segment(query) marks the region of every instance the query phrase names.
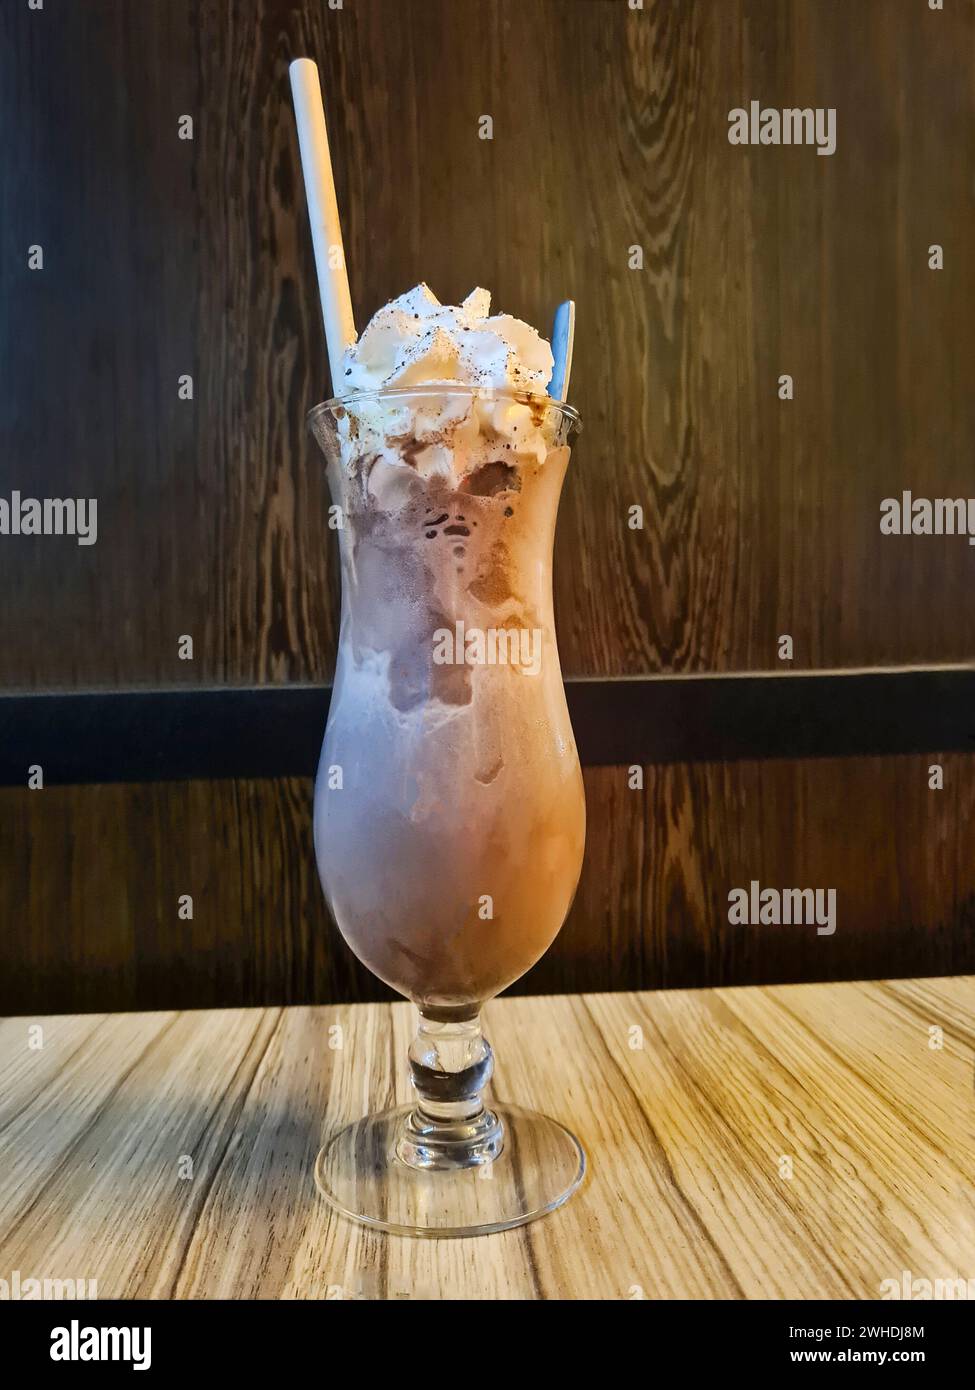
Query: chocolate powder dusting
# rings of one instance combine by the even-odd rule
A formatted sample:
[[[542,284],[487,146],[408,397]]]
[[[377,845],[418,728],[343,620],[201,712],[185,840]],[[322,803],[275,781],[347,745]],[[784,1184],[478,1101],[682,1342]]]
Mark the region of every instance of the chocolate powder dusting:
[[[517,468],[501,460],[492,460],[475,469],[463,479],[458,488],[459,492],[477,496],[493,496],[503,491],[520,490],[521,484]]]
[[[511,582],[510,567],[510,555],[507,547],[503,542],[497,541],[492,545],[486,560],[479,569],[478,573],[467,587],[472,597],[489,607],[497,607],[515,597]]]
[[[398,441],[399,445],[399,455],[402,462],[413,469],[417,469],[418,455],[428,446],[424,443],[413,438]]]

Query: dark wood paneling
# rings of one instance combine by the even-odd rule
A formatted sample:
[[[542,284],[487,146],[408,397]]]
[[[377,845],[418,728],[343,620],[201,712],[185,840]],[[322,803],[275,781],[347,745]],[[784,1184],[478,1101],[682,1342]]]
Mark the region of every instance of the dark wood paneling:
[[[531,992],[687,986],[948,973],[975,970],[975,873],[970,830],[975,814],[975,756],[945,755],[945,790],[928,790],[928,757],[656,766],[646,769],[644,790],[631,790],[627,768],[604,767],[585,772],[590,821],[584,875],[570,918],[549,954],[516,987]],[[0,1013],[310,1002],[384,997],[381,985],[355,961],[329,922],[315,873],[310,824],[311,783],[297,780],[0,790],[0,821],[5,827],[4,872],[0,880]],[[731,927],[727,892],[754,879],[764,886],[836,888],[838,925],[834,936],[820,938],[812,927]],[[180,922],[176,902],[186,892],[194,897],[194,919]]]
[[[0,5],[0,492],[99,497],[99,544],[0,537],[0,684],[23,689],[325,681],[336,641],[337,580],[324,477],[302,417],[329,388],[287,81],[287,60],[308,51],[322,67],[359,320],[419,278],[453,300],[483,282],[501,306],[542,325],[568,293],[580,308],[573,393],[587,423],[569,477],[557,545],[556,600],[567,675],[778,669],[775,637],[793,634],[797,668],[966,661],[975,653],[972,551],[962,539],[880,537],[878,502],[906,487],[923,496],[967,496],[975,438],[975,268],[971,213],[975,7],[880,0],[648,0],[642,12],[611,0],[357,0],[334,12],[319,0],[50,0],[43,11]],[[629,792],[622,769],[590,769],[591,842],[576,908],[556,946],[524,987],[592,988],[933,972],[973,967],[972,758],[950,754],[947,790],[927,791],[925,758],[653,767],[644,794]],[[367,997],[378,988],[329,931],[311,859],[306,781],[0,791],[0,1009],[90,1008]],[[837,936],[727,926],[726,891],[754,877],[776,886],[836,886],[842,915]],[[729,146],[726,113],[749,102],[837,107],[838,152]],[[946,270],[927,270],[929,243],[945,245]],[[179,893],[195,894],[194,922],[176,918]],[[778,402],[776,379],[793,374],[796,400]],[[27,271],[26,249],[44,245],[44,272]],[[194,374],[194,402],[176,399],[182,372]],[[176,659],[181,633],[195,637],[195,660]],[[176,139],[181,114],[194,115],[194,141]],[[494,140],[477,140],[479,115],[494,116]],[[644,531],[625,525],[632,503],[645,508]],[[644,247],[645,269],[627,268],[630,246]]]
[[[0,537],[0,682],[29,690],[51,684],[104,686],[187,678],[185,664],[176,661],[176,637],[196,630],[207,603],[212,524],[200,504],[199,479],[211,469],[198,401],[177,400],[177,378],[211,360],[208,327],[199,318],[198,168],[194,145],[177,139],[178,116],[198,110],[199,88],[191,23],[193,0],[140,4],[108,0],[83,0],[30,11],[25,3],[0,5],[0,123],[6,152],[0,166],[0,495],[98,498],[98,542],[86,548],[65,537]],[[27,249],[42,244],[44,270],[28,270]]]
[[[572,675],[773,668],[779,632],[795,636],[797,667],[966,660],[975,650],[971,549],[960,539],[880,537],[878,502],[905,487],[927,496],[968,494],[975,433],[975,291],[970,174],[975,162],[974,7],[874,0],[648,0],[643,11],[607,0],[357,0],[334,12],[319,0],[75,0],[38,11],[7,3],[0,14],[0,118],[6,138],[1,178],[0,490],[99,496],[100,540],[92,549],[53,539],[0,540],[0,680],[18,687],[325,680],[335,645],[335,572],[322,473],[302,417],[328,387],[287,81],[287,60],[310,51],[323,67],[356,308],[362,320],[384,299],[424,277],[447,299],[485,282],[502,306],[543,325],[569,292],[580,306],[574,393],[587,424],[571,471],[558,541],[557,598],[565,670]],[[727,111],[755,97],[768,105],[836,106],[839,148],[827,159],[808,149],[729,146]],[[195,374],[196,400],[178,402],[175,379]],[[44,244],[45,271],[26,270],[26,246]],[[195,635],[195,661],[177,661],[178,634]],[[795,376],[796,400],[777,401],[779,373]],[[927,270],[927,246],[945,245],[945,271]],[[195,141],[176,139],[179,114],[195,115]],[[644,506],[646,530],[627,529],[626,508]],[[477,139],[477,118],[494,116],[494,140]],[[628,247],[644,247],[645,270],[627,269]]]

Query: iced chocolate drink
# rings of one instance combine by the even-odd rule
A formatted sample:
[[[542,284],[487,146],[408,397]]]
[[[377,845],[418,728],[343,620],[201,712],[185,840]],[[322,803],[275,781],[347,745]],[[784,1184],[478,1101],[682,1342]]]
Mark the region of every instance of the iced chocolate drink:
[[[492,997],[526,971],[548,949],[570,906],[583,856],[585,811],[580,770],[564,697],[552,615],[551,566],[554,527],[574,417],[531,389],[531,362],[515,361],[511,386],[480,385],[502,351],[515,352],[475,309],[450,310],[449,327],[426,323],[440,308],[423,288],[383,311],[392,322],[368,328],[354,351],[360,362],[373,363],[371,334],[415,346],[398,380],[434,356],[437,371],[466,369],[469,384],[428,384],[365,392],[322,407],[313,424],[329,460],[330,487],[342,516],[343,610],[336,683],[316,791],[316,849],[321,876],[337,923],[355,954],[377,975],[429,1011],[467,1010]],[[444,361],[454,344],[458,361]]]
[[[360,961],[421,1009],[421,1027],[410,1057],[420,1102],[395,1145],[400,1162],[444,1171],[494,1161],[505,1143],[500,1119],[480,1103],[492,1057],[476,1023],[479,1007],[523,974],[550,946],[571,904],[584,855],[585,811],[581,772],[565,700],[553,623],[551,565],[557,509],[577,416],[543,393],[552,372],[552,352],[534,329],[506,315],[490,316],[487,292],[477,290],[459,307],[442,306],[423,285],[380,310],[344,359],[344,393],[314,410],[311,425],[327,457],[331,492],[341,526],[342,620],[335,684],[315,792],[315,841],[319,871],[336,923]],[[551,1180],[575,1184],[581,1171],[578,1145],[570,1141]],[[325,1172],[324,1150],[318,1182],[337,1206],[339,1180]],[[345,1185],[363,1165],[351,1159],[341,1166]],[[357,1214],[370,1203],[359,1194],[346,1203]],[[572,1138],[556,1125],[555,1148]]]

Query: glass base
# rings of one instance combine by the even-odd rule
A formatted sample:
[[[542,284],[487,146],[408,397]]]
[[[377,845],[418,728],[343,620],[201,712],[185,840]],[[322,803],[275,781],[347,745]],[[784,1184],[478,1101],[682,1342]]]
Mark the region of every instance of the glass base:
[[[582,1182],[586,1157],[577,1139],[558,1122],[540,1114],[512,1106],[497,1105],[484,1112],[486,1123],[482,1142],[466,1151],[472,1155],[467,1166],[460,1166],[448,1156],[433,1154],[417,1141],[416,1105],[409,1104],[365,1118],[340,1131],[319,1151],[315,1167],[315,1181],[322,1196],[342,1215],[371,1227],[392,1233],[429,1238],[463,1237],[507,1230],[530,1222],[562,1206]]]

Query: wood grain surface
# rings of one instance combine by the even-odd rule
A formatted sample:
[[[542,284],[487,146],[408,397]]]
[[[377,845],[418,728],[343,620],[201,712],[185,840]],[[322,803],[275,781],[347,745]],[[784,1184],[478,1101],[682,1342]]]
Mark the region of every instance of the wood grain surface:
[[[549,952],[514,988],[534,993],[737,984],[975,971],[975,864],[970,829],[975,820],[975,756],[913,757],[683,765],[645,768],[643,790],[631,788],[629,768],[585,769],[589,819],[583,876],[570,916]],[[311,831],[311,784],[297,780],[0,790],[4,867],[0,885],[0,1013],[346,1002],[388,997],[382,986],[355,960],[329,919],[316,874]],[[763,887],[836,889],[836,932],[823,937],[811,926],[731,925],[728,893],[756,879]],[[943,763],[945,790],[929,789],[928,768]],[[180,918],[179,898],[193,896],[193,920]]]
[[[329,388],[287,80],[288,59],[309,52],[322,66],[356,310],[361,322],[390,296],[424,278],[448,301],[483,282],[503,307],[546,327],[555,304],[571,293],[579,307],[574,394],[587,424],[570,472],[558,540],[555,588],[564,668],[572,675],[775,668],[779,633],[794,636],[796,667],[969,660],[975,648],[971,550],[961,538],[881,537],[878,504],[906,487],[921,497],[968,495],[975,430],[971,167],[975,164],[975,7],[963,0],[940,11],[890,0],[648,0],[642,11],[613,0],[363,0],[333,11],[319,0],[81,0],[35,12],[9,3],[0,12],[0,119],[8,137],[1,175],[0,492],[99,498],[99,543],[85,549],[62,537],[0,540],[0,680],[21,687],[306,680],[329,676],[336,642],[337,568],[325,522],[326,484],[302,418]],[[729,110],[749,103],[836,108],[837,150],[731,146]],[[44,245],[44,271],[27,270],[26,247]],[[177,400],[177,377],[194,374],[194,400]],[[779,374],[794,376],[795,400],[777,399]],[[928,270],[930,244],[944,246],[945,270]],[[194,661],[177,659],[180,635],[194,636]],[[176,138],[180,115],[194,116],[194,140]],[[645,529],[627,529],[629,506],[644,507]],[[494,118],[493,140],[477,138],[483,114]],[[629,269],[632,246],[643,249],[644,269]]]
[[[41,1018],[43,1047],[29,1046],[27,1019],[0,1022],[0,1269],[31,1277],[95,1279],[100,1298],[571,1299],[877,1299],[886,1280],[975,1278],[971,1081],[975,1047],[975,980],[955,979],[511,1000],[490,1005],[484,1021],[497,1053],[495,1097],[546,1110],[576,1130],[590,1158],[586,1182],[564,1209],[522,1230],[465,1241],[422,1241],[375,1234],[333,1215],[315,1193],[310,1168],[323,1137],[369,1110],[409,1098],[404,1061],[411,1023],[408,1005]],[[328,1047],[332,1024],[340,1024],[342,1048]]]

